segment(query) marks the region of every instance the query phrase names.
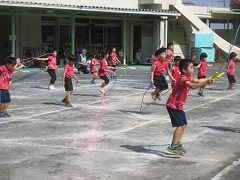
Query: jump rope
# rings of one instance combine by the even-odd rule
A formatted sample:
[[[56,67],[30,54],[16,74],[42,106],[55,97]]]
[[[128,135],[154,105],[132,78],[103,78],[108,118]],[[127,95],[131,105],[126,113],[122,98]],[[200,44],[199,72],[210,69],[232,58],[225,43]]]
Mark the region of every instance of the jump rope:
[[[148,91],[152,86],[151,82],[147,89],[144,93],[142,99],[140,109],[140,113],[141,113],[145,110],[152,104],[156,101],[155,100],[148,104],[147,105],[145,108],[141,108],[143,107],[143,103],[144,99],[145,96]],[[229,53],[228,54],[226,59],[228,59],[232,50],[233,47],[236,41],[237,37],[240,27],[240,25],[239,25],[230,45]],[[219,74],[219,73],[224,65],[224,63],[221,63],[221,65],[218,71],[216,72],[215,73],[212,77],[213,80],[216,80],[216,78],[219,78],[226,73],[223,72]],[[193,51],[199,48],[195,48],[191,50],[186,52],[180,54],[189,54]],[[161,97],[171,90],[173,88],[168,89],[167,91],[160,95],[160,97]],[[147,74],[147,79],[150,83],[149,77],[149,74],[151,70],[151,68],[150,68]],[[215,48],[219,50],[219,57],[220,55],[220,51],[219,47],[217,47]],[[176,53],[179,54],[181,53]]]

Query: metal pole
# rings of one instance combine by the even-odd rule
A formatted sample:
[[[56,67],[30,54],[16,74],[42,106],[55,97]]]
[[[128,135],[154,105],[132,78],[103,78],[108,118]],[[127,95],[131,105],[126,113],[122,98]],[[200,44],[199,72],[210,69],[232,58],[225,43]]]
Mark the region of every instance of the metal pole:
[[[123,16],[123,58],[124,62],[123,60],[125,66],[126,64],[126,40],[127,42],[126,33],[126,28],[127,30],[126,25],[126,16]]]
[[[75,52],[75,15],[73,12],[71,15],[71,53],[74,54]]]
[[[16,32],[16,18],[15,11],[12,11],[11,16],[11,50],[14,55],[16,54],[16,38],[15,40]]]

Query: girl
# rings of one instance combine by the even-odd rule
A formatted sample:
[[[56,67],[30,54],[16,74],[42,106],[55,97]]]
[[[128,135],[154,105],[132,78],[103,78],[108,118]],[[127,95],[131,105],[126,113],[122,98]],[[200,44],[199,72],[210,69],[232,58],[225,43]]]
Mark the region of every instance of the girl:
[[[234,61],[236,60],[237,54],[235,52],[231,52],[230,55],[229,60],[230,58],[227,68],[227,75],[229,83],[229,85],[227,89],[229,91],[234,90],[233,87],[236,82],[236,80],[234,74],[235,69],[235,65]]]
[[[101,53],[102,59],[100,62],[100,67],[98,71],[98,75],[100,78],[104,80],[104,81],[99,88],[99,91],[102,93],[104,93],[104,89],[103,89],[109,82],[109,78],[108,80],[107,73],[109,72],[113,72],[107,69],[113,69],[113,67],[108,67],[107,64],[107,60],[106,60],[108,57],[108,53],[106,51],[102,51]]]
[[[50,83],[49,85],[49,89],[52,90],[56,88],[53,86],[57,78],[56,75],[55,71],[57,71],[56,58],[57,54],[57,50],[55,49],[51,49],[50,52],[51,55],[47,58],[35,58],[36,60],[45,61],[47,60],[48,62],[47,71],[51,77]]]
[[[93,77],[91,82],[89,83],[94,84],[96,84],[95,80],[96,80],[98,76],[97,71],[96,65],[97,66],[99,64],[97,59],[97,55],[95,52],[93,55],[92,61],[91,59],[90,70],[91,74],[93,74]]]
[[[116,77],[116,67],[119,62],[120,64],[120,62],[117,57],[116,50],[116,48],[112,48],[112,50],[110,51],[112,51],[110,55],[110,64],[112,68],[113,66],[113,70],[111,74],[110,78],[115,79]]]

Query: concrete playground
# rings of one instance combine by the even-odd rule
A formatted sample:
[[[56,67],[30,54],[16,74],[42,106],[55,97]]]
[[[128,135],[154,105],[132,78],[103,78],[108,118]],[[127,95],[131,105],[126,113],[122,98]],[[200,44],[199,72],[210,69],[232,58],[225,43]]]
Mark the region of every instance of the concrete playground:
[[[214,179],[238,180],[240,176],[240,147],[239,143],[240,131],[240,91],[238,83],[240,82],[240,67],[238,63],[236,70],[237,83],[233,92],[226,91],[228,84],[226,74],[213,84],[206,87],[204,93],[205,97],[199,97],[196,90],[191,90],[187,102],[184,107],[189,124],[186,130],[183,141],[184,146],[188,152],[182,157],[178,157],[171,154],[166,149],[171,140],[174,129],[171,127],[170,120],[165,107],[165,103],[171,91],[162,96],[162,101],[156,101],[141,113],[139,111],[143,94],[149,85],[148,78],[148,70],[127,67],[125,75],[120,67],[117,71],[119,75],[123,74],[116,82],[114,87],[104,96],[98,91],[98,87],[102,83],[102,79],[97,79],[97,85],[90,85],[91,75],[77,74],[80,83],[75,87],[71,100],[74,108],[66,108],[60,102],[66,94],[61,84],[61,71],[57,72],[56,90],[47,89],[50,77],[47,72],[35,72],[32,77],[28,72],[19,71],[13,75],[13,85],[10,91],[12,100],[8,111],[13,117],[0,119],[0,180],[140,180],[176,180],[191,180],[196,179],[201,180]],[[152,89],[145,94],[143,107],[152,102],[150,95]],[[220,68],[216,65],[208,68],[208,74],[212,75]],[[113,85],[115,81],[110,81],[109,88]],[[36,87],[39,83],[41,87]]]

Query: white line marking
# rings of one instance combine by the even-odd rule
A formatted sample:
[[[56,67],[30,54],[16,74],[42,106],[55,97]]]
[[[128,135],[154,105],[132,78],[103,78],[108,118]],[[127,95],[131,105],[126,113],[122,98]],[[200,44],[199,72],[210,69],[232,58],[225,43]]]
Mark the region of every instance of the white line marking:
[[[236,160],[238,161],[235,161],[230,165],[225,168],[214,177],[210,180],[219,180],[224,179],[222,177],[232,170],[234,168],[238,166],[240,166],[240,159]]]

